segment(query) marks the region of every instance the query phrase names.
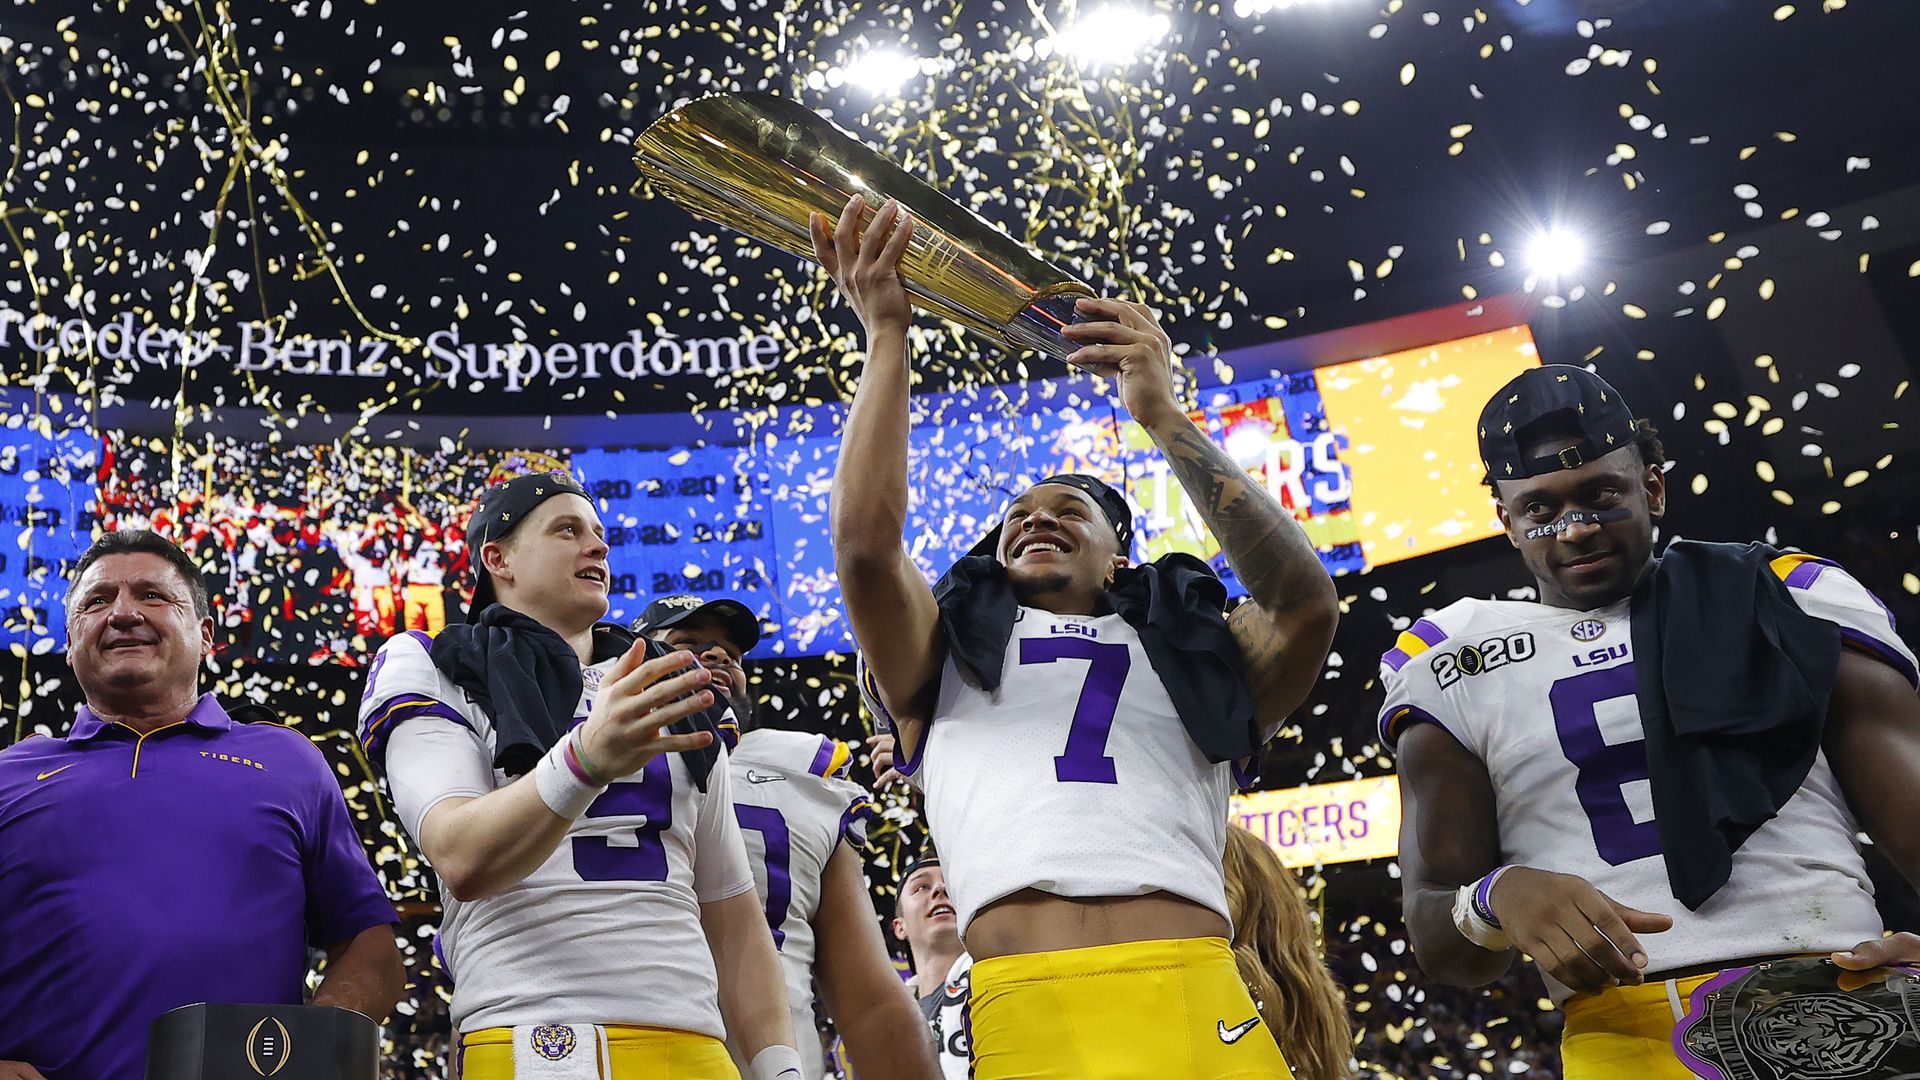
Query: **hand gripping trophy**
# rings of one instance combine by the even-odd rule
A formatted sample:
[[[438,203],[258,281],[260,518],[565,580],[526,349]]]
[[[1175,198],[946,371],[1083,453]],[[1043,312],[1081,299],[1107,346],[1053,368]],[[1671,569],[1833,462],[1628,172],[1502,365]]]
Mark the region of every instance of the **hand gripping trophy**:
[[[1017,241],[809,109],[771,94],[717,94],[683,105],[651,124],[636,140],[635,162],[654,189],[688,210],[803,258],[813,259],[808,222],[813,211],[835,218],[853,195],[861,194],[870,209],[894,199],[915,218],[916,229],[900,270],[907,289],[919,306],[982,334],[1011,351],[1033,350],[1062,360],[1079,346],[1060,337],[1059,329],[1073,322],[1074,300],[1095,295],[1086,284],[1041,259]]]

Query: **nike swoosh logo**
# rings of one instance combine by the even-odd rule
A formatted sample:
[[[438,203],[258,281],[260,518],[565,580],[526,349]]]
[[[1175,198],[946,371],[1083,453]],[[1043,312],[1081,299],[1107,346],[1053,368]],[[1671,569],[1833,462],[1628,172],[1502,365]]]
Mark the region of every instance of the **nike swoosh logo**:
[[[1235,1043],[1261,1023],[1258,1015],[1232,1028],[1228,1028],[1223,1019],[1218,1021],[1217,1034],[1222,1042],[1230,1045]]]
[[[55,769],[37,774],[36,780],[45,780],[71,767],[76,763],[70,763]]]
[[[750,769],[746,773],[747,780],[753,784],[763,784],[768,782],[783,781],[787,778],[779,775],[770,775],[757,773]]]

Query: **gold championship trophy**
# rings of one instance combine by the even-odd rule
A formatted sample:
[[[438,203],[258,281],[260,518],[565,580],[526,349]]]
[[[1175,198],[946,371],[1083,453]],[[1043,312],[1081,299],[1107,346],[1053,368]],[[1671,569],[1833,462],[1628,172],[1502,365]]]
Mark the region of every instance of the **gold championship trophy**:
[[[684,105],[651,124],[636,140],[635,162],[653,187],[688,210],[802,258],[814,258],[808,220],[815,210],[836,221],[853,194],[863,195],[870,208],[867,220],[891,197],[914,216],[916,229],[900,269],[907,290],[921,307],[981,333],[1013,351],[1030,349],[1062,360],[1078,347],[1058,334],[1072,321],[1075,298],[1095,295],[1086,284],[1041,259],[1018,242],[811,110],[768,93],[714,95]]]

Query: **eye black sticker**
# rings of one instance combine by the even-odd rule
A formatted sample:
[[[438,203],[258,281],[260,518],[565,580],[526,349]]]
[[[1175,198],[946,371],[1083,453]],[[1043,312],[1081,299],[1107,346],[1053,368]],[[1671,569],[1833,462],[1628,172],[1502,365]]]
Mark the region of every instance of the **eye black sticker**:
[[[1569,511],[1553,522],[1528,529],[1522,534],[1529,540],[1555,536],[1578,524],[1604,525],[1630,518],[1633,513],[1625,509],[1602,511]]]

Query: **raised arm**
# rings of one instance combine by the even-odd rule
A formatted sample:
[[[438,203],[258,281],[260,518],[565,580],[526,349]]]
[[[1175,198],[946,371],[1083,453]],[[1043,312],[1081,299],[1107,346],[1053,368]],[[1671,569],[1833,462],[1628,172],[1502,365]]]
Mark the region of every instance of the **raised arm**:
[[[1154,441],[1216,539],[1253,602],[1236,610],[1229,625],[1243,652],[1263,731],[1270,736],[1305,698],[1318,677],[1338,619],[1337,594],[1313,546],[1290,512],[1193,423],[1174,395],[1171,341],[1145,305],[1083,298],[1077,305],[1081,316],[1097,319],[1067,327],[1063,335],[1082,346],[1070,359],[1078,366],[1118,380],[1123,403]]]
[[[837,846],[824,871],[820,906],[813,923],[818,941],[816,972],[831,1016],[844,1041],[855,1072],[864,1080],[939,1080],[939,1066],[925,1020],[887,955],[857,852],[845,843]]]
[[[906,757],[916,755],[942,661],[936,607],[931,590],[902,545],[910,495],[907,484],[909,401],[907,334],[912,312],[897,267],[911,239],[913,222],[894,202],[882,207],[863,236],[859,222],[866,204],[856,195],[831,231],[825,217],[816,214],[811,223],[816,254],[860,319],[867,335],[868,355],[844,429],[831,495],[830,518],[836,569],[850,625],[884,704],[898,726]]]

